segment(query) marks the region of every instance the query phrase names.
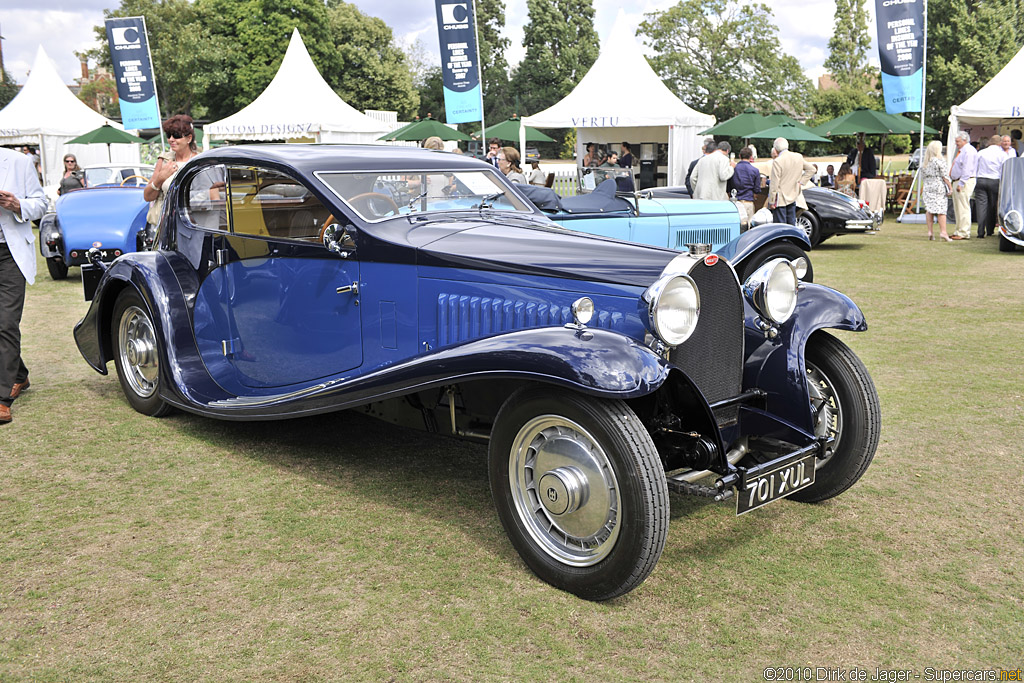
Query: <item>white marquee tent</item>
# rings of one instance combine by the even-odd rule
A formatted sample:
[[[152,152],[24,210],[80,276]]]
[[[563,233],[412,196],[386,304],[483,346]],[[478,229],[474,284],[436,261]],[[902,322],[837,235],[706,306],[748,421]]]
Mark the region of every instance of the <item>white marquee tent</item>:
[[[61,160],[65,153],[73,153],[81,166],[96,163],[106,163],[108,151],[106,144],[82,145],[66,145],[67,141],[106,124],[122,129],[123,125],[104,117],[79,100],[62,81],[53,63],[40,45],[29,76],[18,95],[0,111],[0,145],[29,145],[38,147],[44,176],[44,186],[59,182],[63,167]],[[115,144],[110,146],[111,161],[137,164],[140,160],[139,144]]]
[[[948,150],[954,150],[954,140],[959,131],[979,127],[994,127],[994,132],[1004,133],[1011,129],[1024,129],[1024,92],[1021,88],[1021,84],[1024,80],[1024,48],[1022,48],[998,74],[962,104],[952,106],[949,118]],[[977,139],[978,135],[972,134],[972,139]]]
[[[696,133],[714,125],[715,117],[692,110],[670,91],[649,65],[624,14],[621,10],[609,35],[603,42],[600,55],[591,68],[570,94],[548,109],[522,119],[524,124],[538,128],[577,128],[577,159],[583,159],[586,142],[615,143],[622,141],[668,143],[668,185],[683,185],[688,163],[698,156],[702,138]],[[637,157],[640,150],[634,148],[633,153]]]
[[[232,140],[275,140],[285,139],[330,142],[370,143],[391,130],[387,125],[358,111],[343,101],[324,80],[310,57],[297,29],[294,29],[285,55],[275,76],[268,86],[252,103],[233,115],[205,126],[206,137],[204,142],[215,139]]]

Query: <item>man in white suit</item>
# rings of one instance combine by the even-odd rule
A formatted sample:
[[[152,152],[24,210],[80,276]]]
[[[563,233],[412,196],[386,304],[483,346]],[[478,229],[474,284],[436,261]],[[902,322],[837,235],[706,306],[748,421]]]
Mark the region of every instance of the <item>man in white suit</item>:
[[[26,283],[33,283],[36,270],[36,262],[31,221],[43,217],[47,202],[31,158],[27,155],[0,147],[0,425],[12,422],[11,405],[21,392],[29,386],[28,371],[21,357],[20,323],[24,304]]]

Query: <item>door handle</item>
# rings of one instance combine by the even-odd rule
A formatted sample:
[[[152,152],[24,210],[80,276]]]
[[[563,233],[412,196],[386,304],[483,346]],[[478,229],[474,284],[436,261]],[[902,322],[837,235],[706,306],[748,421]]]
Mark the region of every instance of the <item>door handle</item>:
[[[354,282],[350,285],[336,288],[336,294],[343,294],[350,293],[358,295],[359,291],[359,287],[357,282]]]

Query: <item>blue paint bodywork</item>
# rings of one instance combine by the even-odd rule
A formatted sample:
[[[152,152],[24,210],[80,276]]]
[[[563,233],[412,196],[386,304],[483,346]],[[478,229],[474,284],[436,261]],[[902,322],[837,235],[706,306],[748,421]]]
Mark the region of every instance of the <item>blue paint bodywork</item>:
[[[537,212],[458,211],[438,217],[404,216],[367,224],[313,175],[315,170],[481,170],[483,162],[425,150],[290,145],[225,148],[201,155],[180,171],[169,194],[157,251],[132,253],[117,259],[102,276],[89,311],[75,329],[76,342],[88,363],[102,374],[114,355],[112,312],[118,295],[127,287],[136,290],[150,310],[159,341],[160,397],[174,406],[205,415],[236,420],[281,418],[335,411],[458,384],[545,383],[600,397],[639,400],[673,392],[691,395],[696,419],[721,446],[748,428],[813,440],[813,426],[803,374],[803,349],[814,332],[825,327],[865,330],[863,315],[851,300],[823,286],[802,285],[797,313],[770,342],[758,326],[758,314],[745,299],[733,324],[738,338],[727,340],[743,365],[742,389],[761,388],[769,395],[763,408],[743,408],[740,420],[718,432],[702,387],[655,349],[641,296],[681,254],[676,251],[565,231]],[[316,241],[243,235],[191,225],[184,207],[184,188],[198,170],[217,164],[271,167],[301,181],[354,235],[354,248],[345,259]],[[713,322],[719,297],[738,299],[738,283],[727,262],[695,259],[685,268],[724,268],[727,291],[702,290],[702,316]],[[585,295],[595,302],[596,315],[584,331],[572,327],[571,303]],[[748,232],[725,251],[733,255],[746,253],[757,240]]]
[[[73,191],[58,198],[54,213],[46,214],[40,222],[40,251],[44,258],[61,260],[66,266],[79,266],[87,262],[86,253],[93,246],[100,248],[103,261],[111,261],[122,254],[137,251],[137,234],[145,228],[149,204],[142,198],[143,188],[107,186]]]

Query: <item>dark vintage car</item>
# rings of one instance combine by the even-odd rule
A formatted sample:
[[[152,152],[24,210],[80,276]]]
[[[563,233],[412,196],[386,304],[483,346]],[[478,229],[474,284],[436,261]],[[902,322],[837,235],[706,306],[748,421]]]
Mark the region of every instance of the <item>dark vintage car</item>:
[[[999,207],[998,214],[1000,219],[999,240],[999,251],[1012,252],[1018,247],[1024,247],[1024,159],[1019,157],[1006,160],[1001,168],[998,203]]]
[[[103,261],[113,261],[117,256],[139,249],[139,233],[145,229],[149,204],[143,199],[143,186],[92,186],[68,192],[56,200],[55,210],[44,215],[40,222],[40,252],[46,260],[48,270],[54,281],[67,278],[69,267],[76,267],[87,263],[86,253],[93,247],[98,248]]]
[[[418,149],[344,146],[255,145],[204,152],[181,169],[169,192],[155,250],[126,254],[84,281],[93,303],[73,333],[83,357],[101,374],[113,360],[127,403],[145,415],[160,416],[175,408],[225,420],[270,420],[356,409],[396,424],[487,444],[490,484],[498,516],[523,561],[545,581],[590,600],[606,600],[633,590],[654,570],[666,541],[671,492],[734,502],[739,515],[784,497],[812,503],[839,495],[860,479],[874,456],[880,429],[879,402],[868,372],[852,351],[826,329],[864,331],[867,321],[853,301],[828,287],[800,282],[787,259],[772,260],[742,283],[729,261],[713,253],[683,252],[577,233],[549,221],[489,164],[455,155]]]

